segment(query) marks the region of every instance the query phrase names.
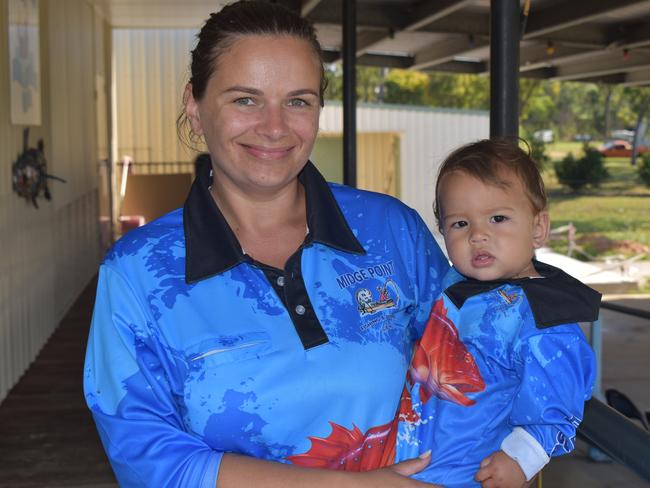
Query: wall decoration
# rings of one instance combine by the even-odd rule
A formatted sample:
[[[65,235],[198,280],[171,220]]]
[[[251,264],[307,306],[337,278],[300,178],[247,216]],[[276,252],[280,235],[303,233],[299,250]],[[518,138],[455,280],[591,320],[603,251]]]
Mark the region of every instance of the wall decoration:
[[[20,196],[25,198],[28,202],[31,201],[34,207],[38,208],[37,197],[42,193],[47,200],[51,200],[51,194],[47,182],[48,179],[53,179],[61,182],[66,183],[64,179],[47,173],[47,163],[44,153],[44,144],[42,138],[37,142],[37,148],[28,148],[29,128],[25,128],[23,134],[23,151],[12,165],[12,182],[13,190]]]
[[[40,64],[39,23],[39,5],[38,0],[8,0],[9,24],[10,93],[11,107],[11,123],[15,125],[41,125],[41,87]]]

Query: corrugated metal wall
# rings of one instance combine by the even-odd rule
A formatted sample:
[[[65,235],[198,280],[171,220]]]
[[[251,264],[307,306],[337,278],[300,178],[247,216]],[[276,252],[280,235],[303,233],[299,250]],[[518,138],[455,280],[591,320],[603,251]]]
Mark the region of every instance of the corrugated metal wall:
[[[134,162],[133,172],[138,173],[167,173],[192,172],[193,166],[174,163],[193,160],[194,153],[186,148],[179,140],[176,133],[176,120],[181,110],[183,89],[189,78],[189,53],[193,46],[197,30],[175,29],[114,29],[113,34],[114,68],[117,114],[117,135],[118,157],[131,156]]]
[[[103,42],[106,25],[84,0],[40,0],[40,26],[42,125],[31,128],[29,145],[34,148],[38,139],[44,139],[49,172],[67,179],[67,184],[51,182],[52,202],[39,198],[39,210],[13,193],[9,166],[22,150],[22,126],[11,125],[9,118],[9,80],[7,0],[0,0],[0,114],[0,158],[4,163],[4,170],[0,172],[0,401],[29,365],[68,309],[95,272],[100,258],[98,218],[95,100],[95,76],[103,72],[101,61],[96,59],[94,49],[104,52]]]
[[[435,228],[432,207],[435,180],[438,167],[446,155],[461,144],[489,136],[489,116],[487,112],[455,110],[448,110],[386,105],[359,105],[357,112],[357,129],[359,133],[384,132],[395,132],[400,134],[400,155],[399,164],[400,197],[404,202],[418,211],[431,229]],[[320,129],[325,132],[342,132],[342,107],[340,103],[327,102],[320,119]]]

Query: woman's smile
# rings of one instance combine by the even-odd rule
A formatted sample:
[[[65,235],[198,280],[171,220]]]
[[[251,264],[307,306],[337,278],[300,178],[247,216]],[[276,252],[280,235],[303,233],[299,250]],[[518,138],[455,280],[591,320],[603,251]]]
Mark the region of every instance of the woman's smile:
[[[272,160],[274,161],[281,160],[287,157],[291,151],[295,148],[295,146],[275,147],[269,147],[261,145],[240,143],[241,146],[251,155],[256,158],[264,160]]]

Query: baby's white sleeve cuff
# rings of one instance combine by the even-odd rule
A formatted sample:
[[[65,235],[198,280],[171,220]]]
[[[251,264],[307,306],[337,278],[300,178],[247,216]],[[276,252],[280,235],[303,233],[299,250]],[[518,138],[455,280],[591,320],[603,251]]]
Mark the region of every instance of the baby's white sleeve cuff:
[[[528,481],[532,479],[551,459],[536,439],[524,429],[520,427],[515,427],[511,433],[504,439],[500,447],[503,452],[516,461],[520,466]]]

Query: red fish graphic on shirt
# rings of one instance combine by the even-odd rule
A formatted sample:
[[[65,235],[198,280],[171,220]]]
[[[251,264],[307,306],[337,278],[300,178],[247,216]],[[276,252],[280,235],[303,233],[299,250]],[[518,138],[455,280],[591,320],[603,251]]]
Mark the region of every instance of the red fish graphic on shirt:
[[[412,385],[416,383],[420,384],[420,400],[424,404],[433,396],[467,406],[473,405],[475,401],[467,397],[464,393],[479,392],[485,388],[484,381],[473,358],[459,337],[456,327],[448,317],[441,298],[434,305],[423,336],[417,343],[406,380]],[[308,452],[286,458],[294,464],[307,467],[353,471],[365,471],[393,464],[394,463],[398,421],[416,422],[420,417],[413,409],[409,390],[405,386],[400,399],[399,411],[392,422],[369,429],[365,435],[354,424],[351,430],[330,421],[333,430],[327,438],[309,437],[312,445]]]
[[[447,310],[444,306],[443,299],[439,299],[434,305],[432,310],[423,335],[416,345],[407,377],[407,381],[412,385],[416,383],[420,383],[420,399],[423,405],[433,396],[465,406],[472,406],[476,402],[466,396],[465,393],[480,392],[485,388],[485,383],[473,358],[462,341],[454,324],[447,316]]]
[[[331,421],[332,431],[328,438],[309,437],[312,445],[308,452],[286,458],[294,464],[306,467],[352,471],[366,471],[393,464],[394,460],[396,435],[397,431],[397,418],[389,423],[371,428],[364,434],[357,426],[353,425],[351,430]]]

